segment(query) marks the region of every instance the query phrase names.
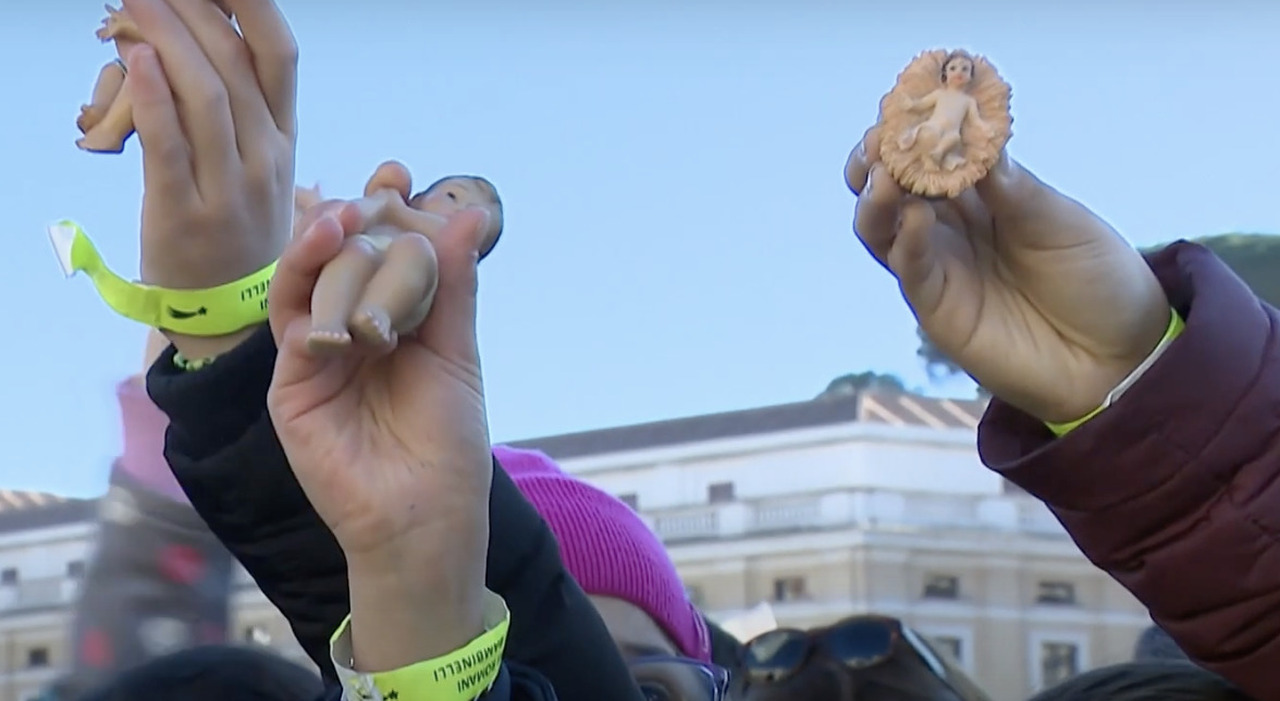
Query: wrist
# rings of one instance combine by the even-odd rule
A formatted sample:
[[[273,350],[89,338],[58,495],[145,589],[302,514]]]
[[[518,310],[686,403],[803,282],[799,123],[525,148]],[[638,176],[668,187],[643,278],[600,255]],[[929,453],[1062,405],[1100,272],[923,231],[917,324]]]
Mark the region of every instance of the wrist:
[[[429,558],[420,553],[412,561],[390,562],[380,557],[374,560],[348,557],[348,571],[351,612],[351,637],[355,669],[371,672],[395,670],[420,661],[440,657],[463,647],[484,632],[485,568],[486,551],[467,552],[463,558]]]
[[[217,357],[237,348],[255,333],[261,325],[256,324],[231,334],[219,336],[193,336],[170,332],[164,333],[176,350],[184,357],[190,360],[199,360]]]

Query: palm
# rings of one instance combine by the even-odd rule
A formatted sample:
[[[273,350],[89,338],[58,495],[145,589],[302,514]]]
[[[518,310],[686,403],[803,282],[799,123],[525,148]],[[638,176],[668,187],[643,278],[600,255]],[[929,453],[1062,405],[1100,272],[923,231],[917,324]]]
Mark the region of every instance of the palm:
[[[388,358],[343,358],[326,364],[320,371],[289,384],[274,383],[268,406],[291,464],[307,467],[296,471],[300,483],[316,509],[339,540],[349,549],[371,549],[380,544],[360,539],[390,540],[428,527],[431,522],[456,522],[439,516],[452,504],[473,503],[456,497],[487,489],[486,481],[472,470],[447,469],[440,460],[457,460],[487,452],[487,436],[478,368],[459,367],[429,350],[416,339],[404,339]],[[314,362],[289,349],[283,349],[277,363],[277,378],[295,376],[298,364]]]

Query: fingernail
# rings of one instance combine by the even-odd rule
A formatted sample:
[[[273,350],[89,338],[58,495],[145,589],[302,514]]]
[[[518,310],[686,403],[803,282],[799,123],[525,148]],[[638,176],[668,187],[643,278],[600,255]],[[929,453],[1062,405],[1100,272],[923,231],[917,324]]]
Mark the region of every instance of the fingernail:
[[[877,163],[872,165],[868,172],[867,178],[863,188],[862,194],[866,194],[871,191],[873,182],[874,182],[876,173],[881,166]]]

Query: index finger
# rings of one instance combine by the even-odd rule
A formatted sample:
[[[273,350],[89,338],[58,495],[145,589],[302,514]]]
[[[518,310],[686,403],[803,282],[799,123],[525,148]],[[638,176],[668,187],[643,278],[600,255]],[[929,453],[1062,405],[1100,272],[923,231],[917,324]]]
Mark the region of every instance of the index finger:
[[[856,196],[864,190],[871,167],[880,160],[880,138],[878,125],[872,125],[866,132],[847,160],[845,168],[845,176],[846,184]]]
[[[232,12],[251,55],[259,84],[273,118],[279,130],[291,139],[296,138],[296,110],[298,47],[290,27],[274,0],[225,0],[225,4]]]

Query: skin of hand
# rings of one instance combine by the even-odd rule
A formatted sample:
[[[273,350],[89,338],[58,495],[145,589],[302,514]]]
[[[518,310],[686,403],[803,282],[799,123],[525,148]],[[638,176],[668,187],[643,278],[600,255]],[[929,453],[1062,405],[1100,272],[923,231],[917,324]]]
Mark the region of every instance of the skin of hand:
[[[879,162],[880,134],[873,126],[850,155],[845,170],[846,183],[858,197],[853,228],[869,252],[896,277],[905,298],[931,341],[994,395],[1046,422],[1069,422],[1088,414],[1154,350],[1170,321],[1169,301],[1145,261],[1113,228],[1086,207],[1053,189],[1006,155],[978,185],[952,200],[927,200],[906,194]]]
[[[353,645],[361,671],[384,671],[445,654],[466,644],[481,633],[489,523],[488,508],[492,463],[476,335],[476,265],[489,214],[481,209],[464,210],[447,220],[412,209],[407,202],[411,182],[405,168],[393,163],[380,167],[367,187],[370,195],[392,189],[400,196],[324,202],[305,212],[281,260],[269,294],[270,324],[280,350],[267,405],[284,450],[304,491],[345,552],[349,566]],[[307,350],[312,290],[323,266],[338,253],[345,237],[377,225],[395,226],[407,236],[422,235],[434,249],[439,263],[439,288],[429,315],[416,334],[406,334],[389,354],[314,355]]]
[[[240,32],[218,5],[208,0],[126,0],[123,5],[149,43],[131,49],[126,86],[134,101],[134,119],[143,154],[144,188],[141,225],[141,276],[144,283],[179,289],[202,289],[235,281],[277,260],[291,234],[296,126],[297,45],[287,22],[272,0],[228,0],[225,4],[236,16]],[[251,328],[224,338],[201,338],[170,334],[170,339],[186,357],[201,358],[225,352],[253,333]]]

